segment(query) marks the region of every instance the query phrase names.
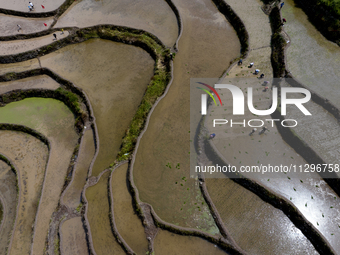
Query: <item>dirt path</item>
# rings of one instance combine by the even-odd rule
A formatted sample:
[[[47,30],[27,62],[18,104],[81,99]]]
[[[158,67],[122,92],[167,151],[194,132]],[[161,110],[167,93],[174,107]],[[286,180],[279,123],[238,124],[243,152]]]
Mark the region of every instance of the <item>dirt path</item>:
[[[57,28],[73,26],[82,27],[80,28],[101,24],[107,24],[120,25],[145,30],[157,36],[166,46],[170,47],[174,45],[178,35],[177,21],[175,15],[168,4],[163,0],[143,0],[139,1],[129,0],[120,0],[112,1],[108,0],[98,1],[84,0],[69,8],[59,19],[55,27]]]

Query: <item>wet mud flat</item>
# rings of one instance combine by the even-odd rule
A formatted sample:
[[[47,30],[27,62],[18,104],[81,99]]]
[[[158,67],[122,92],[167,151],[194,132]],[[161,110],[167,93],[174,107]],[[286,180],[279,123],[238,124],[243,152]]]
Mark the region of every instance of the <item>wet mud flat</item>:
[[[197,228],[213,234],[218,234],[218,230],[200,192],[197,182],[189,176],[189,138],[190,95],[189,91],[190,77],[219,77],[228,66],[231,60],[239,55],[240,46],[236,33],[231,26],[219,12],[211,1],[173,1],[179,10],[183,23],[183,32],[179,44],[179,51],[176,55],[174,63],[174,79],[167,94],[160,102],[152,113],[148,127],[140,142],[133,170],[134,180],[139,192],[141,200],[152,205],[158,215],[165,221],[185,227]]]
[[[283,212],[262,201],[259,197],[229,179],[224,178],[216,179],[211,179],[207,178],[206,182],[209,194],[213,201],[226,227],[240,247],[250,254],[318,254],[307,238],[297,229]]]
[[[95,39],[76,45],[70,45],[41,58],[41,63],[43,67],[49,68],[66,79],[70,80],[77,86],[83,89],[89,98],[96,121],[99,138],[99,153],[92,169],[92,175],[97,175],[113,163],[118,152],[124,135],[142,99],[144,93],[148,85],[153,74],[154,62],[150,55],[140,48],[100,39]],[[99,63],[94,66],[93,63]]]
[[[215,245],[197,237],[187,236],[178,235],[164,230],[159,230],[156,237],[154,242],[154,246],[155,254],[174,255],[188,254],[203,255],[207,254],[216,255],[224,255],[229,254],[219,248]]]

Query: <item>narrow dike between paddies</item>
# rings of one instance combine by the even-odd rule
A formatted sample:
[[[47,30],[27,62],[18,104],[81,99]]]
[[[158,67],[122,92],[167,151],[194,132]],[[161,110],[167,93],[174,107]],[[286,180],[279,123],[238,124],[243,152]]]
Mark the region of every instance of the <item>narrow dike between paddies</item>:
[[[48,146],[38,139],[30,135],[20,132],[1,130],[0,135],[1,142],[0,149],[0,154],[6,155],[15,167],[18,176],[19,200],[18,209],[16,213],[16,219],[13,232],[11,236],[11,240],[9,254],[21,254],[30,252],[31,244],[31,237],[33,233],[32,225],[34,224],[39,202],[41,198],[43,184],[49,153]]]
[[[6,254],[7,248],[9,244],[11,235],[15,221],[17,204],[19,195],[16,171],[9,165],[5,162],[9,160],[6,157],[6,161],[3,160],[4,155],[0,155],[1,160],[0,161],[0,170],[1,174],[0,183],[0,211],[1,209],[0,216],[0,254]]]

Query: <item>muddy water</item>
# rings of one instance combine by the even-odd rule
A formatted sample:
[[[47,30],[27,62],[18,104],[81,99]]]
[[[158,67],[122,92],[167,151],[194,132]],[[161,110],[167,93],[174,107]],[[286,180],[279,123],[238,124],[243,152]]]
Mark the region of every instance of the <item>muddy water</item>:
[[[132,249],[135,253],[140,254],[145,254],[148,250],[148,243],[144,232],[144,228],[141,221],[135,212],[132,203],[132,198],[129,189],[127,181],[127,173],[128,165],[127,163],[114,170],[112,174],[111,182],[114,213],[114,216],[118,231],[122,237]]]
[[[109,24],[125,26],[145,30],[157,36],[165,45],[170,47],[173,46],[177,38],[178,34],[177,22],[176,17],[169,5],[163,0],[143,0],[141,1],[125,0],[112,1],[108,0],[96,1],[88,0],[84,0],[75,5],[62,15],[58,21],[55,27],[71,27],[69,26],[86,27],[101,24]]]
[[[207,187],[210,195],[221,217],[230,233],[238,245],[250,254],[318,254],[311,244],[301,232],[291,222],[281,211],[264,202],[254,194],[228,179],[206,179]]]
[[[27,34],[39,32],[45,30],[50,26],[53,21],[53,17],[47,18],[29,18],[13,16],[2,14],[0,14],[0,33],[2,36],[6,36],[22,34]],[[19,32],[17,25],[20,25],[22,29]],[[44,24],[45,22],[47,25],[46,27]]]
[[[287,51],[287,60],[288,68],[294,76],[307,86],[328,99],[338,107],[340,107],[339,94],[339,84],[340,74],[338,70],[340,63],[340,53],[339,46],[329,41],[322,36],[308,20],[307,16],[301,9],[294,7],[294,4],[292,0],[287,0],[282,11],[283,18],[287,18],[287,22],[283,29],[287,32],[291,39],[291,44]]]
[[[240,46],[235,32],[230,25],[218,11],[211,1],[206,0],[188,1],[175,0],[175,4],[179,9],[183,22],[184,29],[179,44],[179,49],[174,62],[174,80],[167,95],[157,106],[151,117],[149,125],[140,143],[134,166],[134,180],[140,193],[141,200],[151,204],[157,213],[163,220],[186,227],[198,228],[216,235],[218,230],[204,202],[197,184],[189,175],[189,117],[189,86],[191,77],[219,77],[229,65],[230,60],[239,55]]]
[[[50,220],[50,218],[58,203],[61,190],[63,186],[67,170],[74,148],[76,145],[78,137],[74,129],[74,116],[70,110],[61,102],[53,99],[31,98],[17,102],[11,103],[0,109],[0,123],[9,123],[26,125],[31,128],[36,130],[44,135],[49,139],[51,146],[50,156],[48,166],[46,172],[45,184],[40,201],[36,219],[36,223],[34,236],[33,251],[34,254],[42,254]]]
[[[76,45],[68,46],[54,53],[48,55],[41,58],[42,65],[49,68],[65,78],[75,83],[75,85],[83,89],[88,96],[93,108],[99,135],[99,152],[92,170],[92,175],[97,175],[110,165],[114,161],[120,147],[122,139],[136,111],[148,84],[153,74],[154,61],[145,51],[139,48],[131,46],[100,39],[95,39]]]
[[[33,69],[40,68],[38,59],[31,59],[33,60],[29,60],[22,62],[7,64],[0,64],[0,75],[1,75],[12,72],[21,72]]]
[[[0,85],[0,94],[2,94],[8,92],[12,90],[23,89],[37,89],[41,88],[54,90],[61,86],[55,81],[48,76],[46,75],[43,75],[39,76],[31,77],[15,81],[7,82],[1,82]]]
[[[32,227],[34,223],[37,210],[41,194],[48,155],[48,150],[46,145],[36,138],[21,132],[1,131],[0,136],[1,143],[0,146],[0,153],[6,155],[15,164],[19,177],[20,192],[19,209],[17,213],[17,218],[13,235],[13,239],[10,254],[25,254],[29,253],[31,245]]]
[[[97,184],[93,186],[86,189],[85,194],[88,201],[88,210],[87,215],[90,226],[90,229],[94,248],[97,254],[97,255],[116,254],[126,254],[116,240],[111,230],[109,215],[110,209],[108,198],[108,179],[111,171],[107,171],[107,172],[103,174]]]
[[[9,55],[16,54],[32,50],[37,49],[41,47],[52,43],[54,38],[52,34],[47,35],[42,37],[25,40],[21,40],[9,41],[2,42],[2,47],[0,51],[0,55]],[[64,34],[60,31],[56,31],[54,32],[57,36],[57,40],[59,40],[68,36],[69,32],[64,30]]]
[[[198,255],[207,255],[205,254],[214,255],[224,255],[228,254],[219,248],[215,245],[197,237],[187,236],[178,235],[164,230],[159,230],[155,239],[154,244],[155,255],[180,255],[184,254],[189,255],[193,254]]]
[[[16,175],[7,164],[0,160],[0,197],[1,201],[0,203],[2,207],[1,215],[2,213],[2,219],[0,216],[0,254],[6,254],[6,248],[8,246],[12,232],[16,214],[17,200]]]
[[[65,221],[61,227],[61,230],[62,240],[60,244],[60,249],[63,255],[68,255],[80,254],[83,255],[88,254],[88,250],[86,241],[86,237],[85,232],[82,221],[80,217],[76,217],[69,220]]]
[[[92,128],[88,128],[84,135],[77,161],[77,163],[74,174],[74,178],[72,182],[69,186],[63,198],[63,203],[71,208],[77,208],[81,201],[81,193],[84,187],[88,173],[89,168],[93,158],[95,152],[95,148],[93,132]]]
[[[33,2],[34,6],[34,10],[32,12],[36,13],[52,11],[58,8],[64,1],[65,0],[56,0],[52,1],[46,0],[42,0],[37,3],[35,1]],[[1,0],[0,3],[1,8],[18,11],[25,12],[29,12],[28,5],[28,0],[27,3],[20,0],[15,0],[11,1]],[[43,7],[40,5],[44,5],[45,8],[41,8]]]

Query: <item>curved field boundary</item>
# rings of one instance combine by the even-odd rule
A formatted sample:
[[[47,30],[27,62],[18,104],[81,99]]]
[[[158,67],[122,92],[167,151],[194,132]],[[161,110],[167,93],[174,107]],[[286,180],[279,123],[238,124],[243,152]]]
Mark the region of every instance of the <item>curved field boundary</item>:
[[[0,226],[0,233],[4,224],[4,222],[6,219],[6,214],[4,214],[4,213],[6,209],[5,204],[3,200],[3,197],[1,195],[0,193],[0,207],[1,207],[3,212],[1,221]]]
[[[22,125],[10,124],[6,124],[2,123],[1,125],[0,123],[0,130],[4,130],[22,132],[33,136],[41,141],[45,144],[47,145],[49,154],[44,174],[44,178],[40,196],[39,201],[42,196],[42,192],[44,188],[45,184],[46,176],[47,172],[46,169],[47,169],[50,157],[51,146],[50,143],[47,138],[38,132],[34,130]],[[14,164],[3,155],[0,154],[0,159],[4,161],[9,165],[10,165],[12,169],[15,173],[17,177],[17,183],[18,197],[16,213],[13,229],[13,232],[17,224],[19,207],[19,203],[21,196],[20,192],[21,188],[20,181],[20,173],[19,175]],[[12,233],[10,240],[10,242],[8,247],[8,251],[12,250],[11,249],[12,244],[13,240],[13,235]],[[34,234],[35,230],[37,218],[35,218],[33,227],[31,228]],[[38,212],[40,205],[40,201],[37,210]],[[33,240],[33,235],[32,237],[32,242]]]
[[[19,202],[21,198],[20,189],[21,191],[20,178],[20,173],[19,175],[14,164],[10,161],[6,155],[2,154],[0,154],[0,159],[10,166],[13,172],[15,173],[16,177],[17,196],[17,204],[15,213],[16,213],[15,219],[14,222],[10,235],[11,235],[8,246],[6,250],[6,254],[7,253],[11,250],[11,247],[13,239],[13,235],[15,228],[17,224],[18,213],[20,204]],[[44,179],[45,181],[45,176]],[[6,216],[5,214],[4,216]]]
[[[56,99],[64,103],[74,114],[76,118],[75,126],[78,134],[82,131],[86,116],[87,116],[80,108],[79,104],[78,99],[73,93],[60,88],[56,90],[41,89],[15,90],[0,95],[0,106],[4,106],[6,104],[22,100],[26,98],[38,97],[45,98],[51,98]],[[74,99],[77,100],[78,101],[74,101]]]
[[[283,198],[273,191],[264,187],[255,181],[238,174],[232,174],[228,176],[235,182],[254,193],[264,201],[279,209],[284,212],[287,217],[291,220],[296,227],[300,229],[305,236],[309,239],[318,252],[322,254],[335,254],[335,253],[329,243],[324,239],[322,235],[300,212],[291,202],[284,198]],[[282,30],[281,25],[281,20],[280,11],[276,5],[269,14],[273,33],[272,38],[272,55],[271,59],[274,73],[274,77],[280,77],[284,75],[285,71],[285,60],[284,47],[286,42],[281,34]],[[229,164],[210,141],[204,141],[204,150],[210,152],[210,158],[209,159],[220,164]],[[196,132],[201,132],[203,122],[205,118],[203,116]],[[211,200],[209,194],[206,192],[207,197],[206,201]],[[203,182],[204,180],[204,175],[199,176]],[[194,142],[197,144],[198,140]],[[306,144],[302,141],[303,144]]]
[[[0,104],[6,104],[11,102],[23,100],[25,98],[33,97],[52,98],[56,99],[62,102],[67,105],[74,114],[79,117],[83,112],[73,104],[68,96],[61,92],[56,90],[55,91],[51,90],[41,89],[36,89],[34,90],[16,90],[8,92],[4,94],[0,95]],[[47,145],[49,152],[50,156],[51,146],[47,138],[41,134],[25,126],[18,125],[4,124],[0,124],[0,130],[10,130],[21,131],[32,135],[36,137]],[[74,165],[72,161],[78,154],[79,150],[79,144],[82,138],[81,133],[76,146],[74,150],[70,164],[67,171],[65,181],[61,191],[61,195],[65,189],[69,184],[71,180],[67,177],[71,174],[73,176]],[[77,117],[78,121],[82,122],[80,125],[76,123],[78,133],[82,131],[83,127],[83,119]],[[37,212],[33,228],[32,245],[33,250],[33,243],[35,232],[34,230],[36,226],[38,212]],[[43,183],[41,197],[45,187],[46,171],[45,171]],[[47,170],[49,162],[50,157],[48,157],[48,161],[46,167]],[[38,210],[39,212],[40,205],[39,203]],[[10,244],[10,246],[12,242],[12,238]]]
[[[76,27],[68,27],[62,28],[70,33],[68,36],[57,41],[55,41],[48,45],[43,46],[38,49],[32,50],[17,54],[2,56],[0,58],[0,63],[12,63],[25,61],[48,54],[68,45],[83,42],[92,38],[100,38],[132,45],[140,47],[147,51],[155,59],[155,47],[157,46],[161,47],[165,51],[169,52],[159,38],[152,34],[143,30],[140,30],[122,26],[118,26],[107,24],[103,24],[80,29]],[[35,38],[50,34],[55,31],[59,31],[62,27],[57,29],[51,29],[31,34],[23,35],[0,37],[0,41],[4,41],[21,40]],[[149,42],[149,46],[145,45]],[[150,43],[153,44],[150,48]]]
[[[236,244],[230,244],[228,240],[232,240],[231,238],[227,239],[218,239],[211,235],[199,230],[179,227],[175,225],[162,221],[157,215],[150,204],[144,203],[139,199],[139,193],[137,188],[134,183],[133,176],[133,167],[135,159],[136,154],[139,146],[140,141],[148,126],[152,113],[158,104],[166,95],[172,83],[173,79],[173,64],[171,61],[171,79],[163,95],[157,99],[149,113],[144,128],[138,137],[135,148],[131,157],[131,162],[130,166],[128,170],[128,178],[130,186],[130,191],[135,205],[137,209],[136,210],[139,215],[144,222],[145,218],[141,204],[144,204],[151,208],[151,213],[153,217],[155,223],[160,227],[169,231],[183,235],[192,235],[196,236],[201,237],[206,240],[218,245],[223,248],[236,254],[244,254],[243,252],[238,250]]]
[[[176,6],[172,1],[173,0],[165,0],[170,7],[174,13],[176,17],[178,26],[178,36],[176,41],[173,47],[176,52],[178,51],[178,42],[181,36],[183,31],[182,26],[182,21],[178,10]]]
[[[209,241],[210,242],[217,245],[227,252],[231,252],[233,254],[246,254],[245,252],[239,249],[232,244],[228,239],[222,238],[217,238],[213,236],[202,231],[190,228],[186,228],[174,225],[170,223],[168,223],[160,219],[156,213],[151,205],[147,205],[149,206],[151,210],[151,214],[154,220],[156,226],[174,233],[182,235],[187,235],[199,237]]]
[[[94,248],[92,236],[91,229],[87,215],[88,211],[88,201],[86,197],[86,189],[97,184],[100,179],[102,175],[111,170],[112,169],[108,168],[100,173],[97,177],[90,177],[84,187],[82,197],[85,207],[84,205],[85,210],[82,211],[82,216],[84,220],[85,233],[86,233],[87,238],[86,238],[90,248],[91,253],[89,254],[93,255],[97,255],[97,254]],[[112,232],[118,243],[122,246],[123,250],[128,252],[132,251],[132,253],[127,253],[130,254],[134,254],[132,250],[127,244],[121,237],[117,229],[113,229],[111,218],[111,211],[108,216],[110,219]],[[118,165],[117,166],[117,167],[127,162],[128,161],[124,161]],[[110,190],[110,185],[108,182],[108,186],[107,188],[109,192]],[[110,205],[111,196],[110,198],[110,194],[108,197],[109,203]]]
[[[59,7],[56,10],[48,12],[24,12],[6,9],[0,8],[0,13],[2,13],[8,15],[19,16],[23,17],[36,18],[49,17],[57,15],[57,17],[61,16],[74,1],[72,0],[65,0],[65,2]]]
[[[11,167],[12,171],[15,173],[16,177],[16,181],[17,197],[17,202],[16,209],[15,214],[16,212],[16,217],[15,217],[11,232],[11,237],[9,241],[8,247],[6,249],[6,254],[10,249],[13,237],[13,233],[16,225],[17,219],[17,214],[19,207],[19,203],[21,195],[20,194],[20,188],[21,190],[20,183],[20,175],[17,174],[17,170],[16,169],[12,163],[7,157],[2,154],[0,154],[0,160],[4,162]],[[3,212],[2,221],[0,225],[0,231],[1,231],[7,216],[5,213],[6,209],[6,205],[3,201],[2,197],[0,195],[0,201],[3,207]]]
[[[235,59],[230,62],[230,65],[226,71],[221,75],[221,79],[224,79],[229,71],[237,64],[238,60],[242,59],[246,59],[248,55],[250,50],[249,47],[249,35],[243,22],[233,9],[231,7],[229,4],[227,4],[225,0],[212,0],[212,1],[216,6],[220,13],[222,13],[228,21],[233,27],[236,32],[240,42],[241,46],[241,48],[240,57],[239,57]]]
[[[128,160],[124,160],[126,161],[122,161],[113,168],[110,175],[108,185],[108,195],[110,210],[109,216],[110,220],[111,229],[113,234],[117,240],[118,242],[123,248],[126,253],[130,255],[135,254],[136,254],[123,238],[120,234],[118,230],[115,222],[114,213],[114,203],[112,195],[112,188],[111,184],[112,176],[115,170],[120,166],[126,163],[128,163]]]
[[[169,73],[171,69],[169,59],[169,50],[165,49],[165,47],[158,38],[144,31],[122,27],[120,27],[114,31],[109,30],[117,27],[110,25],[104,25],[78,30],[76,35],[74,35],[75,40],[71,42],[72,43],[78,43],[94,37],[101,38],[133,45],[140,47],[147,51],[155,60],[155,73],[159,76],[157,81],[152,81],[134,118],[138,122],[143,122],[137,128],[133,134],[128,134],[125,138],[125,149],[129,151],[133,149],[134,142],[133,141],[138,136],[146,117],[153,103],[162,93],[168,83]],[[0,77],[5,81],[17,79],[15,72]],[[50,47],[49,53],[58,49],[62,46],[54,44],[54,47]],[[29,59],[35,56],[25,53],[26,55],[20,60]],[[121,150],[121,159],[128,158],[125,151]],[[91,126],[95,129],[96,137],[98,137],[97,130],[93,122]],[[159,90],[158,92],[152,91],[153,87]],[[29,36],[37,37],[37,33]],[[149,96],[148,101],[145,100],[145,96]],[[128,139],[132,139],[132,149],[131,148],[131,143]],[[70,44],[70,43],[64,42],[64,46]],[[137,33],[131,35],[131,31]],[[91,175],[92,166],[89,171]],[[144,38],[146,34],[148,38]],[[87,237],[88,235],[88,227],[87,230]],[[98,142],[97,144],[97,151],[98,149]]]
[[[303,215],[289,200],[281,196],[277,193],[263,186],[257,182],[238,173],[235,174],[232,173],[227,176],[232,180],[252,192],[264,201],[268,203],[274,207],[282,211],[291,221],[309,240],[315,248],[320,254],[336,254],[336,253],[325,238],[323,236]],[[216,149],[210,140],[204,142],[205,151],[209,151],[210,160],[216,163],[223,165],[230,165],[220,153]]]

